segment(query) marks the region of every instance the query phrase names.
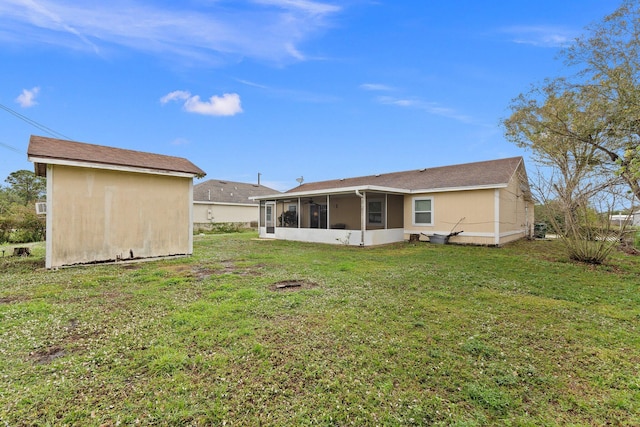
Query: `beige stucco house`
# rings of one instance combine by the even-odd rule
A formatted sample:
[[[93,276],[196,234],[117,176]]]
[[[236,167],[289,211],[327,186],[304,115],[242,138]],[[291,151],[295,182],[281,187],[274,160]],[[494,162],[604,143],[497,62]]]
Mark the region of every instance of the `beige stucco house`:
[[[211,179],[194,185],[193,194],[193,220],[195,229],[210,229],[213,224],[224,223],[232,223],[244,227],[257,227],[259,212],[259,203],[253,197],[278,193],[278,191],[263,185],[215,179]]]
[[[205,172],[184,158],[135,151],[37,136],[31,136],[28,150],[28,159],[34,163],[36,174],[47,178],[46,225],[46,268],[78,264],[184,255],[190,255],[193,250],[193,228],[192,215],[193,177],[205,176]]]
[[[425,239],[432,235],[449,236],[452,243],[487,245],[499,245],[531,235],[533,230],[534,210],[525,165],[521,156],[504,159],[352,178],[348,178],[303,184],[284,193],[257,197],[260,203],[259,237],[313,242],[367,246],[397,242],[409,239],[412,234]]]

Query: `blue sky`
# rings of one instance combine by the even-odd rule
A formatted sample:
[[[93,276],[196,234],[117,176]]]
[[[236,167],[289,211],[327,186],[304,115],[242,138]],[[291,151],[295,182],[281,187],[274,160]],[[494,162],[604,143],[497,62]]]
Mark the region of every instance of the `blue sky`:
[[[332,1],[290,0],[143,0],[81,1],[73,0],[0,0],[0,104],[12,111],[0,108],[0,178],[2,182],[13,170],[34,168],[25,155],[30,134],[53,136],[91,143],[189,158],[208,173],[206,177],[253,183],[261,172],[261,183],[282,191],[296,186],[300,175],[307,182],[509,157],[528,154],[505,140],[499,121],[507,116],[509,101],[543,79],[567,73],[557,56],[559,49],[584,32],[585,27],[615,10],[620,2],[611,0],[523,1],[479,0],[354,0]],[[28,119],[47,128],[34,127]]]

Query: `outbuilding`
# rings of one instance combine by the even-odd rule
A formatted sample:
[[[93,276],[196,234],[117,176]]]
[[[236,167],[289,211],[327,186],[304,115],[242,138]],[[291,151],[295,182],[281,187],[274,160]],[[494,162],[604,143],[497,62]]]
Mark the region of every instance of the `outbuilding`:
[[[46,267],[51,268],[79,264],[190,255],[193,251],[193,178],[205,176],[205,172],[188,160],[183,158],[31,135],[27,158],[34,163],[36,174],[47,178],[46,221]]]

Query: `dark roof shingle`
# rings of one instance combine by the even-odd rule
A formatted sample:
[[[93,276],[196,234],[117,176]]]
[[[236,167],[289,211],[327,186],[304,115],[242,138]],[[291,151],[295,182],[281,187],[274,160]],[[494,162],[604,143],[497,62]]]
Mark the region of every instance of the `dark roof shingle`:
[[[29,157],[34,157],[42,159],[61,160],[118,166],[148,169],[169,172],[177,172],[191,174],[200,177],[207,175],[204,171],[185,158],[157,154],[78,142],[32,135],[29,144],[27,153]]]
[[[278,191],[262,185],[252,184],[221,180],[211,179],[194,185],[193,192],[193,200],[197,202],[242,203],[257,204],[257,201],[250,199],[250,197],[268,195],[278,194]]]
[[[287,193],[294,193],[364,186],[375,186],[409,190],[428,190],[450,188],[458,188],[492,186],[507,184],[522,161],[522,156],[510,158],[446,166],[358,177],[306,183],[287,191]]]

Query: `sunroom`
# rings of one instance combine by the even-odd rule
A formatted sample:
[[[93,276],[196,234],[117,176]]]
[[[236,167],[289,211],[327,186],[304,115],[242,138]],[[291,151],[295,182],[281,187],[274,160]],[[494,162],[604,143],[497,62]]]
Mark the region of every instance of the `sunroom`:
[[[405,191],[397,189],[369,186],[335,189],[328,191],[292,192],[270,196],[255,197],[260,203],[259,228],[259,237],[266,238],[358,246],[370,246],[404,241],[404,197]]]

